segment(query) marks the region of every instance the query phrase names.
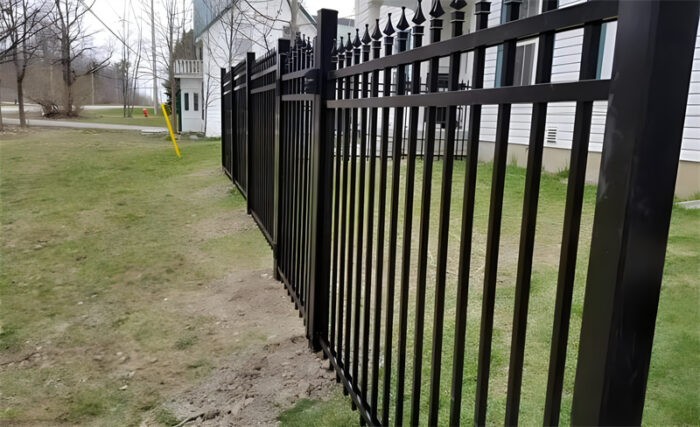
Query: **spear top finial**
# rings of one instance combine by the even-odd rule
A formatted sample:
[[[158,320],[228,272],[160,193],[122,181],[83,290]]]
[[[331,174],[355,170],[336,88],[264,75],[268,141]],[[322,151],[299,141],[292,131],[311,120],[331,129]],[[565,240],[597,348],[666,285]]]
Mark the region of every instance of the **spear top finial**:
[[[348,39],[347,43],[345,47],[346,47],[346,51],[351,51],[353,48],[352,40],[350,31],[349,33],[348,31]]]
[[[336,38],[333,38],[333,42],[331,50],[331,54],[332,56],[336,56],[337,54],[337,42]]]
[[[429,11],[430,16],[434,18],[435,19],[440,18],[444,13],[440,0],[433,0],[433,1],[430,12]]]
[[[421,3],[422,3],[422,0],[418,0],[416,10],[412,19],[412,22],[416,25],[421,25],[426,20],[424,15],[423,15]]]
[[[451,4],[450,2],[450,7],[458,11],[459,10],[466,6],[466,4],[467,4],[465,0],[452,0]]]
[[[366,44],[370,43],[371,39],[370,35],[369,34],[369,24],[365,24],[365,30],[362,37],[362,43],[366,45]]]
[[[400,31],[404,31],[409,28],[410,25],[409,25],[405,15],[405,6],[402,6],[402,10],[400,19],[398,23],[397,22],[397,27]]]
[[[390,36],[394,34],[395,32],[391,22],[391,13],[386,14],[388,15],[387,23],[383,31],[386,36]]]
[[[379,28],[379,19],[376,19],[375,27],[371,37],[375,40],[379,40],[381,37],[381,32]]]
[[[339,54],[343,54],[345,50],[344,41],[344,37],[341,36],[340,39],[339,47],[338,48],[338,52]]]
[[[356,32],[355,37],[353,41],[353,45],[356,49],[357,48],[361,46],[361,43],[359,33],[359,29],[356,28]]]

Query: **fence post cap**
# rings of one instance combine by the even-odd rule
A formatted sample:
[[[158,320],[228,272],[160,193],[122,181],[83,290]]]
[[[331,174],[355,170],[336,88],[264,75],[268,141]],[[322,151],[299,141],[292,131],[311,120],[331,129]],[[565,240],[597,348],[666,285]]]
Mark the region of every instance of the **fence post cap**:
[[[426,19],[422,11],[422,5],[421,7],[422,0],[418,0],[417,3],[416,10],[412,19],[412,22],[417,25],[421,25]]]
[[[392,13],[388,13],[387,16],[387,23],[384,29],[383,33],[388,37],[389,37],[395,33],[395,31],[392,25],[391,18]]]
[[[377,17],[374,30],[371,37],[375,40],[378,40],[382,37],[381,32],[379,28],[379,20]]]
[[[360,29],[356,28],[356,32],[355,37],[353,41],[353,46],[356,48],[360,47],[362,43],[361,43],[359,34],[359,30]]]
[[[402,10],[400,19],[398,23],[397,22],[397,27],[400,31],[404,31],[410,27],[407,20],[405,15],[405,11],[406,7],[402,6],[401,8]]]
[[[434,18],[438,18],[442,16],[445,13],[441,5],[441,4],[440,0],[433,0],[433,1],[429,15]]]
[[[450,2],[450,7],[456,10],[462,9],[467,4],[465,0],[452,0],[451,4]]]
[[[481,0],[483,1],[478,1],[475,5],[475,15],[484,14],[489,14],[490,12],[490,3],[489,1]]]
[[[370,43],[371,39],[370,35],[369,34],[369,24],[365,24],[365,30],[362,37],[362,43],[366,45]]]

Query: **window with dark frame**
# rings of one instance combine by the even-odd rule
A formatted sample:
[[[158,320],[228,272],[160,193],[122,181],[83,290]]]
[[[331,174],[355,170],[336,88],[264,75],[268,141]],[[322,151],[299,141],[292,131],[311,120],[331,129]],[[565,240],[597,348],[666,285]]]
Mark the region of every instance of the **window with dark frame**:
[[[189,111],[189,93],[184,93],[184,109],[185,111]]]
[[[193,92],[193,109],[194,111],[198,111],[199,107],[199,94],[195,92],[194,94]]]

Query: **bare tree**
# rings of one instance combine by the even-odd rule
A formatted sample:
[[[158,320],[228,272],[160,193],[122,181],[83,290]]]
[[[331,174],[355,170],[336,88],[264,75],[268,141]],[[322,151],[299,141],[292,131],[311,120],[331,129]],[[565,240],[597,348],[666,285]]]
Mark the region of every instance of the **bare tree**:
[[[46,1],[14,0],[3,0],[3,12],[1,18],[4,22],[6,27],[14,29],[8,34],[12,47],[8,56],[15,69],[19,118],[21,128],[26,126],[26,118],[24,106],[24,90],[23,85],[27,69],[40,47],[38,40],[38,34],[42,27],[47,24],[46,19],[52,6]]]
[[[132,116],[136,93],[143,50],[142,23],[141,16],[136,16],[135,9],[127,10],[127,5],[125,2],[122,20],[122,30],[119,38],[122,43],[122,56],[117,66],[120,74],[123,109],[123,116],[128,118]],[[133,19],[129,17],[131,11]],[[137,31],[132,30],[134,25]],[[135,38],[134,42],[135,46],[131,43]]]
[[[176,98],[177,90],[174,74],[174,70],[177,45],[183,33],[186,22],[186,13],[183,3],[182,7],[177,0],[161,0],[161,11],[160,18],[156,26],[160,39],[158,57],[163,68],[167,70],[171,96],[170,97],[170,105],[173,124],[177,124]]]
[[[89,66],[79,71],[74,66],[80,58],[85,56],[94,49],[91,38],[92,34],[87,33],[82,20],[94,3],[88,5],[82,0],[54,0],[55,4],[52,10],[52,21],[56,36],[60,41],[60,61],[64,86],[62,106],[62,113],[67,116],[73,116],[77,114],[74,108],[74,102],[73,85],[79,77],[92,73],[104,67],[109,60],[109,56],[99,61],[89,61]]]
[[[253,46],[257,46],[263,50],[269,50],[273,45],[272,34],[273,30],[291,26],[295,20],[290,21],[279,18],[282,12],[283,2],[256,0],[235,0],[229,3],[218,0],[208,0],[207,5],[214,14],[219,16],[218,23],[221,27],[221,33],[223,37],[211,37],[209,32],[205,33],[208,58],[223,58],[225,62],[215,64],[216,68],[204,67],[203,86],[204,130],[207,131],[207,109],[217,100],[219,73],[220,68],[228,68],[237,60],[241,59],[246,52],[252,50]]]

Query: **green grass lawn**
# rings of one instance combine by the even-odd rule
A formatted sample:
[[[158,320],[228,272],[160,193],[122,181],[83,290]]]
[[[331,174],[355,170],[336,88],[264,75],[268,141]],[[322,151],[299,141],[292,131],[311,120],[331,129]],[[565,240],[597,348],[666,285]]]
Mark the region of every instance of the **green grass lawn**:
[[[700,424],[700,289],[697,282],[700,277],[700,211],[674,207],[643,420],[648,425]],[[561,236],[562,232],[566,189],[565,173],[542,175],[533,266],[520,414],[522,425],[542,425]],[[519,238],[525,177],[524,168],[507,166],[492,349],[487,423],[500,426],[504,420]],[[485,252],[492,168],[489,163],[479,165],[471,264],[461,424],[471,426],[473,419]],[[449,414],[458,256],[465,163],[456,161],[451,204],[444,335],[443,339],[439,423],[447,425]],[[587,185],[585,194],[562,404],[561,424],[569,424],[594,207],[596,187]],[[419,158],[415,179],[413,223],[411,236],[402,236],[403,208],[399,210],[398,254],[392,368],[396,370],[398,341],[398,297],[402,244],[408,238],[412,239],[407,356],[403,425],[409,423],[413,366],[414,324],[416,300],[415,291],[423,167]],[[425,324],[422,363],[421,424],[427,423],[432,347],[435,270],[437,261],[437,235],[442,177],[442,162],[435,162],[432,183]],[[319,425],[318,420],[330,416],[350,424],[357,423],[359,415],[350,411],[349,399],[339,395],[326,402],[306,402],[282,415],[280,420],[289,425]],[[405,160],[401,167],[400,206],[404,207]],[[392,395],[390,424],[393,424],[396,374],[392,374]],[[346,400],[345,409],[338,403]]]
[[[212,319],[203,314],[189,315],[170,306],[183,295],[196,295],[202,283],[222,277],[231,267],[231,260],[250,269],[269,268],[271,252],[257,230],[246,231],[236,240],[220,240],[216,228],[230,212],[244,210],[244,200],[219,173],[220,147],[218,140],[181,141],[182,160],[176,157],[168,138],[123,132],[60,130],[30,130],[0,137],[0,423],[124,425],[138,424],[185,381],[206,377],[216,353],[230,354],[238,348],[233,344],[215,347],[210,335]],[[700,212],[674,208],[643,422],[649,425],[700,424],[700,247]],[[541,424],[559,248],[566,187],[560,176],[546,174],[542,179],[530,306],[521,410],[522,425]],[[522,197],[524,169],[509,166],[507,173],[490,385],[489,424],[503,423]],[[478,176],[466,354],[462,424],[470,425],[472,416],[491,166],[482,163]],[[447,419],[458,248],[464,164],[456,162],[451,220],[440,421]],[[592,186],[586,189],[562,410],[562,425],[569,421],[595,192]],[[324,401],[305,400],[279,417],[283,425],[357,425],[359,415],[350,409],[349,399],[337,392]],[[432,327],[433,287],[428,285],[422,387],[427,394]],[[417,170],[411,271],[415,274],[422,166]],[[437,229],[441,163],[435,164],[431,210],[431,237]],[[410,293],[407,386],[410,391],[415,295]],[[436,239],[429,243],[428,284],[435,283]],[[158,412],[156,419],[166,424],[174,421],[172,414]],[[427,408],[427,395],[420,401]]]
[[[153,108],[147,108],[148,114],[147,119],[143,114],[140,107],[134,108],[131,117],[124,117],[124,111],[120,106],[115,108],[90,110],[85,108],[81,113],[79,118],[74,119],[75,121],[97,123],[118,124],[144,126],[165,127],[167,126],[161,110],[159,108],[157,117],[153,115]]]
[[[0,424],[41,425],[74,424],[105,425],[137,425],[169,396],[184,386],[207,376],[217,357],[233,355],[245,345],[221,335],[213,317],[204,312],[193,313],[181,308],[213,280],[220,280],[236,268],[251,270],[270,268],[270,248],[253,225],[224,240],[221,229],[239,217],[246,221],[245,202],[220,172],[220,146],[218,140],[181,141],[182,160],[176,157],[169,139],[126,132],[35,129],[0,135],[0,409]],[[154,419],[172,422],[173,416],[159,409]]]

